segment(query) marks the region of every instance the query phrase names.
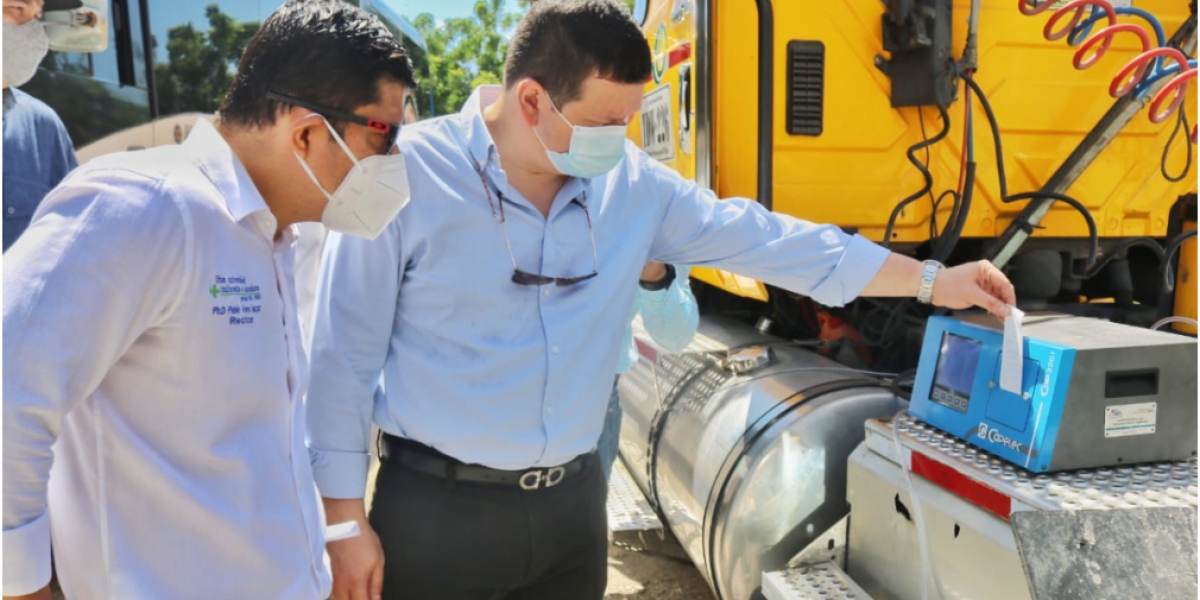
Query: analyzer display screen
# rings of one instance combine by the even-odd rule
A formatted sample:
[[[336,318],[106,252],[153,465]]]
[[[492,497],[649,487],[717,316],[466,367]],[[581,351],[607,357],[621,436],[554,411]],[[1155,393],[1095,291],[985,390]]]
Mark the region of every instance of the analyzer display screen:
[[[965,414],[970,402],[970,395],[978,366],[982,345],[981,341],[946,332],[943,337],[930,400]]]

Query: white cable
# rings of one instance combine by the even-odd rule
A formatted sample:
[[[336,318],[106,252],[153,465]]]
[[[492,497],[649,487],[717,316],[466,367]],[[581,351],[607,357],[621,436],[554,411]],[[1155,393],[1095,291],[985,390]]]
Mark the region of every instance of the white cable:
[[[943,586],[929,552],[928,541],[924,518],[911,476],[911,453],[907,461],[899,435],[899,426],[902,419],[908,416],[908,408],[898,412],[892,421],[892,441],[902,470],[913,511],[912,515],[917,532],[921,567],[921,596],[922,600],[930,600],[928,582],[932,578],[936,586],[937,598],[943,598]]]
[[[1178,316],[1170,316],[1160,320],[1150,327],[1153,330],[1158,330],[1164,325],[1172,323],[1179,323],[1188,324],[1200,330],[1200,324],[1198,324],[1196,320],[1190,318]]]

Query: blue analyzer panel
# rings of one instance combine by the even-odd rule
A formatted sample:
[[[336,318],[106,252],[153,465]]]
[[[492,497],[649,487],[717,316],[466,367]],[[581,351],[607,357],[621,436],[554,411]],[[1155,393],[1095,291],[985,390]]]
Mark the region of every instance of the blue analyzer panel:
[[[952,318],[935,316],[929,319],[922,348],[909,411],[914,417],[1029,470],[1039,472],[1048,471],[1058,434],[1076,350],[1055,343],[1028,337],[1023,340],[1024,367],[1020,395],[1000,389],[1000,378],[1003,331]]]

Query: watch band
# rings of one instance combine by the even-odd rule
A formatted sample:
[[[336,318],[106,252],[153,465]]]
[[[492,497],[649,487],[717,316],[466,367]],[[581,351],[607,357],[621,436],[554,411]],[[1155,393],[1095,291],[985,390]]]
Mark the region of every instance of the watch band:
[[[944,267],[940,262],[932,260],[927,260],[923,262],[924,266],[921,280],[918,288],[917,299],[920,303],[927,304],[931,303],[934,284],[937,274]]]
[[[639,284],[642,289],[648,291],[660,291],[668,289],[675,280],[676,274],[674,267],[670,264],[666,264],[665,267],[666,274],[659,280],[650,282],[639,280]]]

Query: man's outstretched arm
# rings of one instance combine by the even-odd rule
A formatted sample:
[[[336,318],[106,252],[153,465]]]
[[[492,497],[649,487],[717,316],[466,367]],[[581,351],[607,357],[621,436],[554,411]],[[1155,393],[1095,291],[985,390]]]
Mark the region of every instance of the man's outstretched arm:
[[[651,248],[649,259],[666,263],[717,267],[754,278],[832,306],[842,306],[860,296],[916,297],[922,278],[923,264],[909,257],[894,253],[859,235],[849,235],[836,226],[811,223],[787,215],[771,212],[752,200],[740,198],[718,200],[712,192],[686,180],[655,161],[635,159],[639,183],[656,189],[653,197],[664,198],[662,222]],[[988,262],[976,262],[941,270],[934,281],[932,304],[957,309],[979,306],[1002,318],[1007,312],[1006,305],[1016,302],[1012,286],[1000,271]]]
[[[1007,317],[1010,305],[1014,305],[1016,301],[1014,288],[1002,272],[988,261],[977,261],[943,269],[934,280],[932,304],[954,309],[977,307],[983,308],[999,318]],[[922,276],[924,263],[903,255],[891,253],[876,275],[863,290],[860,295],[870,297],[916,297]]]

